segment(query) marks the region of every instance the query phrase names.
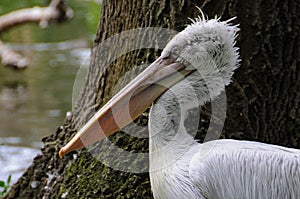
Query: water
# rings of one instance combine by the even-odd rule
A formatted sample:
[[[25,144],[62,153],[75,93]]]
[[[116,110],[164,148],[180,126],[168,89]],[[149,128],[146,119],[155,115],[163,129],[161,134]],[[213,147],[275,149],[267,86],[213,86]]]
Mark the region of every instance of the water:
[[[70,22],[62,24],[50,26],[44,29],[40,29],[35,25],[25,25],[13,29],[1,35],[2,39],[10,44],[11,48],[19,51],[27,56],[31,62],[30,66],[24,71],[14,71],[0,65],[0,167],[0,180],[6,180],[11,173],[13,183],[17,180],[31,163],[33,158],[40,152],[41,142],[41,138],[50,134],[55,131],[57,127],[63,124],[66,112],[72,110],[72,92],[75,75],[81,64],[89,55],[91,43],[96,29],[100,7],[96,2],[92,1],[73,0],[67,2],[73,9],[75,13],[74,19]],[[34,5],[40,5],[40,1],[31,0],[23,1],[11,1],[4,0],[0,2],[0,14],[22,7],[30,7]]]

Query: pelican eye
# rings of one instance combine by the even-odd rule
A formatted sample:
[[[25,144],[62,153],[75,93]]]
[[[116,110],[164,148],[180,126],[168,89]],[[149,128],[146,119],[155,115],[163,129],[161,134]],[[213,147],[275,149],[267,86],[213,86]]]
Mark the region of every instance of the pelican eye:
[[[180,49],[177,47],[173,47],[172,52],[172,54],[179,55],[180,53]]]

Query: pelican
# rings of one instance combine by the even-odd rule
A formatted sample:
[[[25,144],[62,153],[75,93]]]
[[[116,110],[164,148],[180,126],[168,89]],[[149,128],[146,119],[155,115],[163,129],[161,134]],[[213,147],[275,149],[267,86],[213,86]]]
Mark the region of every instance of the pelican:
[[[250,198],[256,199],[277,198],[300,198],[300,150],[273,145],[250,141],[240,141],[228,139],[223,139],[199,143],[188,133],[184,125],[185,113],[196,101],[201,105],[216,98],[224,90],[224,86],[230,83],[233,72],[239,65],[239,49],[235,46],[235,42],[239,28],[232,24],[232,20],[222,21],[218,18],[207,19],[203,14],[191,22],[183,31],[179,33],[166,45],[159,58],[155,61],[118,93],[92,117],[74,137],[59,152],[60,157],[70,152],[91,144],[114,133],[140,115],[152,104],[149,116],[150,180],[154,199],[205,199]]]

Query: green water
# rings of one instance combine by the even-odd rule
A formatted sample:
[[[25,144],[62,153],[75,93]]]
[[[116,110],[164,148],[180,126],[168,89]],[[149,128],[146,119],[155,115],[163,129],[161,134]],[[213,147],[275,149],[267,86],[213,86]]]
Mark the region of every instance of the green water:
[[[0,166],[4,166],[4,169],[0,170],[0,180],[5,180],[8,175],[12,173],[14,182],[31,162],[32,157],[39,153],[38,149],[42,146],[41,138],[50,134],[55,131],[58,126],[62,125],[65,118],[66,112],[72,110],[72,91],[76,73],[83,62],[85,58],[89,57],[90,47],[96,31],[100,7],[99,3],[92,0],[73,0],[67,2],[74,11],[74,17],[71,21],[60,24],[54,24],[42,29],[35,24],[29,24],[20,26],[12,29],[2,34],[1,39],[10,44],[12,48],[19,51],[30,59],[31,63],[27,69],[22,71],[15,71],[0,65]],[[0,0],[0,15],[16,9],[35,6],[46,6],[48,1],[28,0]],[[69,45],[75,45],[75,48],[70,48]]]

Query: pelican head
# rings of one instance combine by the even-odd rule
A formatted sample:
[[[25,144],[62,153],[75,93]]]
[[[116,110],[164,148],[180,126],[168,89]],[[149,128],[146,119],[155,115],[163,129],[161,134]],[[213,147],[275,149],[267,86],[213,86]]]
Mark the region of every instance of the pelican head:
[[[194,20],[191,18],[192,24],[188,25],[184,30],[176,35],[167,45],[164,49],[161,55],[162,58],[176,57],[176,62],[184,63],[187,67],[191,66],[199,72],[203,78],[204,78],[208,81],[215,81],[214,77],[218,78],[222,78],[224,84],[227,85],[230,83],[233,72],[238,66],[239,61],[238,56],[238,48],[234,47],[238,29],[237,25],[229,25],[230,22],[236,18],[232,18],[223,22],[218,18],[207,20],[203,14]]]
[[[208,20],[203,15],[197,18],[181,32],[176,35],[167,45],[162,52],[160,57],[149,66],[118,93],[92,117],[72,139],[69,143],[60,150],[59,155],[60,157],[69,152],[84,147],[112,134],[125,126],[141,114],[161,95],[168,89],[182,80],[194,76],[194,83],[199,88],[205,84],[211,92],[209,95],[201,94],[200,96],[204,102],[213,98],[219,94],[230,81],[233,72],[238,66],[238,49],[234,47],[236,35],[238,30],[237,26],[229,24],[232,19],[227,21],[221,22],[219,18]]]

